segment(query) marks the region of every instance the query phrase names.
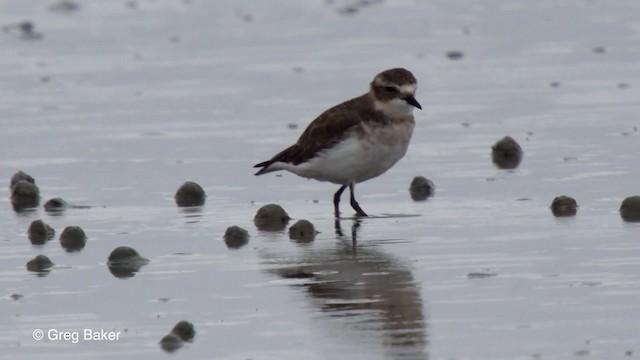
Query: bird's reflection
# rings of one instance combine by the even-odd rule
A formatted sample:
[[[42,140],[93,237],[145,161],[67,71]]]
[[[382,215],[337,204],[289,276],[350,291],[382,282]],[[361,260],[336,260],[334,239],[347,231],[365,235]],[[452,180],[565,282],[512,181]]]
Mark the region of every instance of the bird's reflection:
[[[342,332],[341,338],[351,339],[355,342],[366,341],[367,347],[376,346],[370,342],[374,341],[384,349],[385,358],[396,359],[429,359],[426,351],[427,339],[427,327],[420,290],[409,268],[403,261],[381,251],[380,247],[364,243],[358,244],[358,232],[363,226],[362,219],[354,219],[351,225],[351,235],[345,235],[341,223],[344,219],[335,219],[336,245],[322,250],[305,248],[304,251],[292,257],[273,254],[275,258],[268,260],[277,262],[281,267],[272,271],[280,277],[287,278],[305,279],[303,284],[295,283],[296,288],[305,289],[311,300],[312,305],[320,309],[327,319],[341,323]]]

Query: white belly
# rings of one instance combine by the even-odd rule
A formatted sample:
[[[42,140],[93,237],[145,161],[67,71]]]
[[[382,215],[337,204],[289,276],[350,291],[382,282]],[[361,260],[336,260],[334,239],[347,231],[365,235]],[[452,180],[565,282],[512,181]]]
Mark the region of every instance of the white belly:
[[[332,148],[326,150],[307,162],[294,166],[290,166],[287,170],[303,177],[340,184],[348,184],[352,182],[361,182],[378,176],[384,173],[405,155],[413,130],[413,121],[408,121],[385,126],[365,126],[361,134],[353,133],[353,136],[349,137]]]

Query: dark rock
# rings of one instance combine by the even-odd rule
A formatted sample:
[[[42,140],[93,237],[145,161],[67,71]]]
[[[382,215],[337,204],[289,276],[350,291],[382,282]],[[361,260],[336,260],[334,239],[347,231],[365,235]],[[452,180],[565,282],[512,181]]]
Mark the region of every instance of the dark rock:
[[[201,206],[205,204],[206,196],[205,192],[201,186],[194,182],[187,181],[178,189],[174,197],[177,205],[180,207],[184,207]]]
[[[171,333],[166,335],[160,340],[160,345],[163,350],[169,353],[171,353],[183,346],[183,341],[176,335]]]
[[[254,223],[259,230],[268,231],[279,231],[283,230],[290,219],[288,215],[282,207],[276,204],[269,204],[265,205],[258,210],[254,218]]]
[[[499,169],[514,169],[520,164],[523,154],[521,147],[511,136],[506,136],[492,146],[492,161]]]
[[[53,263],[46,255],[39,255],[26,263],[26,266],[29,271],[42,273],[44,272],[48,272],[51,267],[55,265]]]
[[[30,242],[34,245],[42,245],[55,236],[55,230],[40,219],[33,221],[30,225],[28,231],[28,235]]]
[[[84,231],[80,227],[76,226],[67,226],[60,235],[60,241],[61,245],[66,251],[71,252],[78,251],[84,248],[86,244],[87,238]]]
[[[307,243],[313,241],[317,233],[315,229],[313,224],[307,220],[301,219],[303,220],[299,220],[289,228],[289,238],[298,242],[303,243]]]
[[[149,263],[149,260],[140,256],[136,250],[127,246],[119,246],[111,252],[108,258],[107,265],[111,273],[118,278],[128,278],[134,276],[139,271],[141,267]]]
[[[575,199],[569,196],[561,195],[563,196],[558,196],[553,199],[551,206],[551,210],[554,216],[559,217],[565,217],[572,216],[576,215],[577,211],[578,205]]]
[[[171,332],[177,336],[183,341],[191,341],[194,339],[196,332],[193,324],[184,320],[177,323],[174,327]]]
[[[620,214],[623,219],[628,222],[640,222],[640,196],[631,196],[624,199],[619,209]]]
[[[11,191],[11,201],[13,208],[16,212],[20,212],[25,210],[30,209],[36,208],[39,204],[40,199],[39,190],[37,186],[33,183],[26,180],[19,180],[12,186]]]
[[[422,176],[415,176],[412,181],[409,189],[411,197],[414,201],[422,201],[428,198],[433,196],[435,192],[435,187],[433,182]]]
[[[236,226],[231,226],[226,229],[223,239],[228,247],[234,249],[238,249],[248,244],[249,240],[249,235],[248,231],[240,227]]]
[[[67,208],[68,204],[65,200],[59,197],[58,197],[48,200],[44,205],[44,207],[45,211],[50,212],[58,212],[63,211]]]
[[[20,180],[24,180],[31,183],[35,185],[35,179],[31,176],[20,170],[13,175],[10,181],[10,187],[8,188],[12,189],[15,184]]]

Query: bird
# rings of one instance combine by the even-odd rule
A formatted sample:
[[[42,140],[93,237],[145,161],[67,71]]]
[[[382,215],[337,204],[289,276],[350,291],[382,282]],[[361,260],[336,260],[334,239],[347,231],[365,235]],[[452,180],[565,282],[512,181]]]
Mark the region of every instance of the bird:
[[[417,80],[411,72],[403,68],[393,68],[378,73],[371,82],[367,93],[329,108],[312,121],[294,144],[278,153],[270,159],[253,166],[261,169],[254,174],[257,176],[276,171],[285,170],[301,177],[334,183],[341,186],[333,195],[334,213],[336,218],[340,217],[339,205],[341,196],[348,186],[350,193],[350,204],[359,218],[369,216],[362,209],[355,198],[355,185],[383,174],[395,164],[405,155],[412,136],[415,124],[413,109],[423,109],[416,99]]]

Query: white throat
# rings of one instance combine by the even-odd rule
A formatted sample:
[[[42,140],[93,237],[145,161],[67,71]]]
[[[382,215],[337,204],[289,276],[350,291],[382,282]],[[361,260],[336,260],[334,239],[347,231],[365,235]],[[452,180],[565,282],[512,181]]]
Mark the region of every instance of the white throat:
[[[407,101],[397,98],[395,98],[387,102],[383,102],[378,100],[374,100],[374,108],[379,111],[380,111],[386,116],[392,118],[401,118],[409,116],[412,114],[414,107],[406,102]]]

